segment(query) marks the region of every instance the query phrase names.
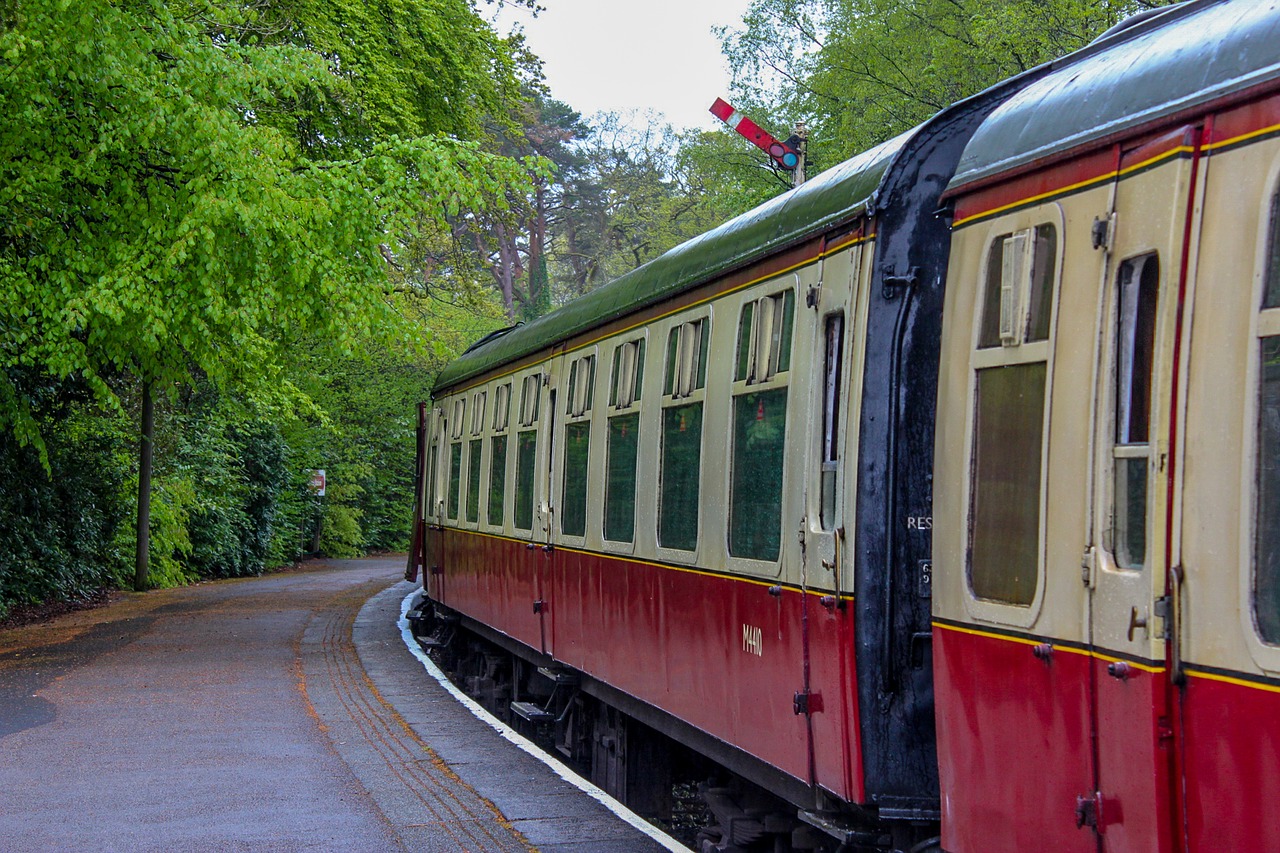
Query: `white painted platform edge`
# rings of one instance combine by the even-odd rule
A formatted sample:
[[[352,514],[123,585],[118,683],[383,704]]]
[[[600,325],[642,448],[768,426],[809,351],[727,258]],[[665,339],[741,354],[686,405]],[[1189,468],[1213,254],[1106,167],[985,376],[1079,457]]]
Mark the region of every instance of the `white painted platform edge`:
[[[456,687],[422,649],[414,639],[406,614],[412,607],[412,600],[421,593],[416,588],[402,600],[400,617],[397,623],[405,645],[434,679],[460,703],[469,709],[473,715],[490,726],[505,739],[543,763],[564,780],[598,801],[622,820],[651,838],[673,853],[689,853],[689,848],[637,815],[597,786],[572,772],[523,736],[497,718]]]

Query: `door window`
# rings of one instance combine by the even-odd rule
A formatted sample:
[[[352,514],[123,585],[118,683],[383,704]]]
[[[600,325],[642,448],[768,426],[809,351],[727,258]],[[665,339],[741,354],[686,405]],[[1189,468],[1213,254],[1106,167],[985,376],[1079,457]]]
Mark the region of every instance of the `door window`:
[[[1115,367],[1114,381],[1115,421],[1113,461],[1112,541],[1109,547],[1119,568],[1141,570],[1147,563],[1149,476],[1151,459],[1150,424],[1157,303],[1159,287],[1159,262],[1156,253],[1124,261],[1118,270]]]
[[[1042,473],[1045,450],[1045,412],[1047,399],[1048,357],[1057,264],[1057,238],[1055,225],[1044,224],[995,237],[986,256],[977,338],[973,355],[973,436],[971,450],[970,532],[968,577],[971,590],[977,598],[1021,606],[1031,606],[1038,588],[1043,508]]]

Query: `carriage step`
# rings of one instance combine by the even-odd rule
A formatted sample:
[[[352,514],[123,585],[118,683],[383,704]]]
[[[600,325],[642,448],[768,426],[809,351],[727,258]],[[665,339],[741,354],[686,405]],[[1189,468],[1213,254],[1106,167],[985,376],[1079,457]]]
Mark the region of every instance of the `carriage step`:
[[[555,721],[555,715],[532,702],[517,701],[510,704],[511,710],[518,716],[530,722],[537,723],[547,723]]]
[[[453,631],[447,631],[442,634],[435,634],[428,636],[419,636],[415,638],[421,648],[427,651],[442,649],[448,646],[452,639]]]
[[[576,685],[579,679],[576,673],[563,670],[551,667],[538,667],[538,673],[558,685]]]

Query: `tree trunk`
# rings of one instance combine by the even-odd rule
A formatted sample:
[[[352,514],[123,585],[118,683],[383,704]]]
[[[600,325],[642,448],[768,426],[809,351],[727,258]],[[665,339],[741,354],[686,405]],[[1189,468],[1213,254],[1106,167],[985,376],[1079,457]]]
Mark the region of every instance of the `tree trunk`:
[[[141,436],[139,448],[139,481],[137,527],[137,543],[134,587],[135,591],[144,591],[148,584],[150,523],[150,507],[154,428],[154,408],[151,382],[146,382],[143,387]]]

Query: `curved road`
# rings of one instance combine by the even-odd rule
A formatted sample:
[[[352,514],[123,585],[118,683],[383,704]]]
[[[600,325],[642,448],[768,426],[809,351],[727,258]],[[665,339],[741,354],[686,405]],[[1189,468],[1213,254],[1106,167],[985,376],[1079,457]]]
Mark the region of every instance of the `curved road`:
[[[352,641],[352,628],[362,604],[383,590],[377,623],[392,622],[408,585],[392,590],[402,565],[397,559],[328,562],[265,577],[128,596],[107,608],[65,616],[51,624],[0,632],[0,844],[6,851],[81,850],[321,850],[530,851],[535,846],[499,808],[469,785],[422,738],[374,683]],[[398,680],[400,694],[417,697],[420,673],[400,672],[399,654],[413,661],[389,626],[385,636],[370,634],[380,667]],[[623,836],[612,849],[640,849],[648,839]],[[562,839],[548,850],[597,849]],[[461,733],[464,744],[480,743],[474,732]],[[452,712],[418,711],[432,719]]]

